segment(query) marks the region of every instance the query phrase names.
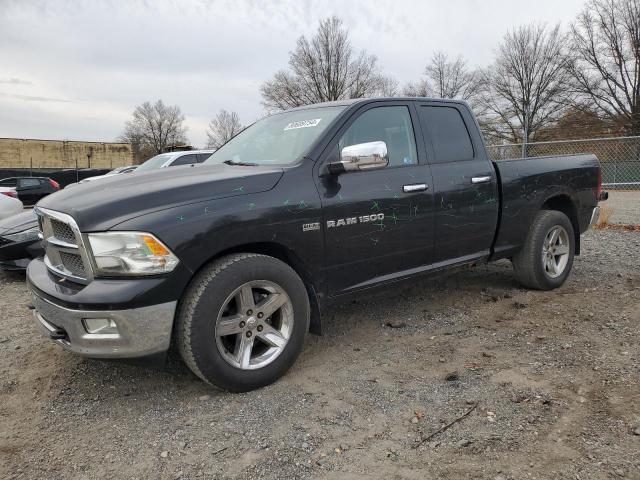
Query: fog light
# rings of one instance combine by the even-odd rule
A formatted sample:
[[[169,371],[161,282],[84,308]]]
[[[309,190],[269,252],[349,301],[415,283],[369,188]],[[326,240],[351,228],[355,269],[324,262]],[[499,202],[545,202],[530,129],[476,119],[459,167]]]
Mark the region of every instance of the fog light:
[[[86,331],[91,334],[117,334],[118,330],[115,322],[111,319],[93,318],[88,319],[83,319],[82,321],[84,325]]]

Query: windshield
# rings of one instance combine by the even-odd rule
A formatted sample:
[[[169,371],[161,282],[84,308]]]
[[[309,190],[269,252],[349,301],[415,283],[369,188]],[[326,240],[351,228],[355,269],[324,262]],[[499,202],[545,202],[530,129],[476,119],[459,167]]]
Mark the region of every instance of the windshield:
[[[286,112],[261,119],[240,133],[218,150],[203,163],[209,164],[226,162],[231,163],[240,163],[262,165],[285,164],[292,164],[303,156],[336,117],[340,113],[345,109],[344,105],[334,107],[325,107]]]
[[[149,159],[137,167],[136,171],[150,170],[155,169],[161,168],[163,164],[172,158],[176,153],[167,153],[165,154],[160,154]]]

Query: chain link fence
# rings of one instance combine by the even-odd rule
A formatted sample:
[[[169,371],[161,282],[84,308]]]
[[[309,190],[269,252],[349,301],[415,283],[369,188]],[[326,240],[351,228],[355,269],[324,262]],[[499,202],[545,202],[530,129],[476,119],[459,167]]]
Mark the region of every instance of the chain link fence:
[[[539,142],[524,144],[511,144],[486,147],[492,160],[503,160],[511,158],[534,157],[594,153],[602,164],[603,186],[610,190],[640,190],[640,136],[634,137],[624,137],[546,142]]]

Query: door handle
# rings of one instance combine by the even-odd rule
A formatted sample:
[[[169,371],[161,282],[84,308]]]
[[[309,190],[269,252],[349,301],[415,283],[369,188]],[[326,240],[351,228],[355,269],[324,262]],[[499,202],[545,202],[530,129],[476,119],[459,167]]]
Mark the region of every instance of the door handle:
[[[490,176],[481,176],[479,177],[472,177],[472,179],[471,179],[473,184],[486,183],[491,181],[492,177]]]
[[[423,191],[427,190],[428,186],[426,184],[422,183],[420,184],[416,184],[404,185],[403,188],[403,192],[407,193],[414,192]]]

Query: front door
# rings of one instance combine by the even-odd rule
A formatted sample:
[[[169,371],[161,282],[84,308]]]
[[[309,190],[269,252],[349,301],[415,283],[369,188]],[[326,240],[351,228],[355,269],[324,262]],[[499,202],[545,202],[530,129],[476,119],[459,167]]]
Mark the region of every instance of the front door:
[[[318,186],[321,197],[325,242],[326,276],[330,295],[372,286],[379,282],[401,278],[429,265],[432,259],[433,241],[433,203],[430,188],[431,178],[429,166],[424,162],[424,149],[417,149],[416,136],[421,134],[417,128],[417,120],[407,101],[383,106],[366,106],[350,119],[336,136],[323,163],[339,161],[341,150],[348,146],[377,141],[386,142],[390,165],[380,170],[350,172],[337,175],[322,173],[318,179]]]

